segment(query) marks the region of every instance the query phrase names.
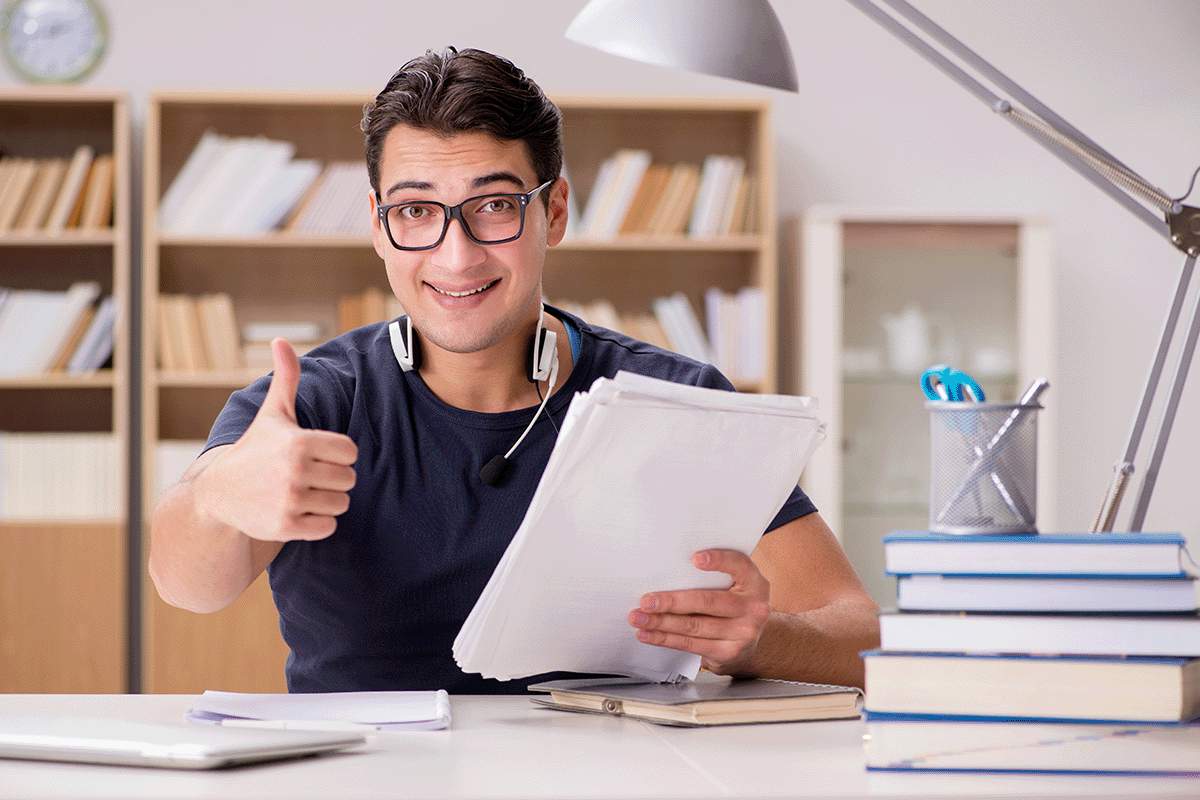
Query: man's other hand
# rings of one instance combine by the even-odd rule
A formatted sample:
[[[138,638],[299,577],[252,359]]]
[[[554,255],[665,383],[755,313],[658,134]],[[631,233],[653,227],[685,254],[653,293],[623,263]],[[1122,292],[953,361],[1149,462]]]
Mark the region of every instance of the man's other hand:
[[[649,593],[642,597],[639,608],[631,612],[628,619],[637,630],[637,638],[644,643],[695,653],[701,656],[704,668],[716,673],[732,675],[750,674],[751,659],[770,614],[770,585],[749,556],[735,550],[712,549],[695,552],[692,562],[700,570],[723,572],[732,577],[732,586],[723,590],[699,589]]]

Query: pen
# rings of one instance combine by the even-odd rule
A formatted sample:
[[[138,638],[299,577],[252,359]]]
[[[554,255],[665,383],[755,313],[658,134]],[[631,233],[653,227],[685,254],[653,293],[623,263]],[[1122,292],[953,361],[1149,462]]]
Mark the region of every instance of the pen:
[[[266,720],[235,718],[221,720],[219,724],[226,727],[234,727],[268,729],[306,730],[313,731],[343,731],[352,732],[375,731],[383,730],[383,726],[379,724],[324,720]]]

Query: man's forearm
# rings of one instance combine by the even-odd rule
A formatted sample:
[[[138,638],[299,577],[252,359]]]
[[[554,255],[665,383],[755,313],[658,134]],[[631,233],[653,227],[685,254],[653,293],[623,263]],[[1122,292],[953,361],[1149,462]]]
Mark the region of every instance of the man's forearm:
[[[864,667],[859,652],[879,647],[879,633],[876,606],[858,597],[837,601],[810,611],[791,613],[772,610],[752,657],[748,672],[760,677],[862,687],[864,683]]]
[[[255,577],[251,539],[239,531],[215,521],[197,509],[194,480],[187,480],[176,485],[163,497],[152,516],[149,571],[161,597],[167,602],[178,607],[202,613],[219,610],[232,602]]]

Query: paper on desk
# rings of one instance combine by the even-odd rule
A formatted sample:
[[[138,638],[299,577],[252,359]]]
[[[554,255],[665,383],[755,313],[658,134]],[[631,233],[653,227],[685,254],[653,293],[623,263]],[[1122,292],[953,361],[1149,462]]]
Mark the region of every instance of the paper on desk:
[[[389,730],[434,730],[446,728],[450,723],[450,703],[446,691],[405,691],[263,694],[227,692],[205,690],[185,716],[189,721],[219,724],[226,720],[273,720],[343,722],[377,726]]]
[[[624,674],[656,681],[696,676],[699,656],[640,643],[626,618],[646,591],[728,587],[728,575],[698,571],[690,564],[693,552],[712,546],[750,552],[789,494],[824,432],[810,398],[748,395],[677,384],[622,372],[613,379],[602,378],[574,398],[554,449],[522,523],[454,643],[454,656],[462,670],[504,680],[559,670]]]

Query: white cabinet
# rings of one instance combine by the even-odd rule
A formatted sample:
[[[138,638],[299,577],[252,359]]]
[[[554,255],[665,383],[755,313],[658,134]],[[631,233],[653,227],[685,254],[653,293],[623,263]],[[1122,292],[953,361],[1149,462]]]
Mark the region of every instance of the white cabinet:
[[[921,370],[935,363],[948,363],[973,375],[984,387],[989,400],[1011,402],[1034,377],[1045,375],[1051,382],[1039,420],[1038,522],[1040,530],[1054,530],[1054,303],[1051,241],[1047,222],[1030,218],[816,207],[789,227],[798,268],[794,334],[798,340],[799,392],[818,398],[828,435],[800,481],[839,538],[859,575],[880,604],[894,604],[893,581],[883,575],[881,538],[892,529],[927,529],[930,463],[928,413],[918,384]]]

